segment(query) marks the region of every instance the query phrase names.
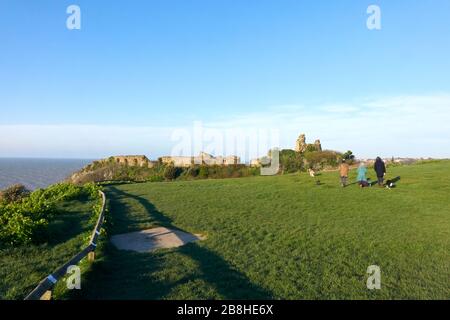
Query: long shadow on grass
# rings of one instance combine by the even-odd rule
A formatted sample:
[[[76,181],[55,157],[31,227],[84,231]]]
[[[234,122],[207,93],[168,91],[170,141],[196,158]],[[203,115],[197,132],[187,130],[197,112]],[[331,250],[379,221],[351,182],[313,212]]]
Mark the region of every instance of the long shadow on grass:
[[[110,200],[111,213],[113,216],[113,220],[108,231],[111,234],[115,234],[131,232],[148,228],[156,224],[165,227],[178,229],[172,226],[172,220],[168,218],[157,210],[150,202],[138,196],[129,194],[115,187],[108,187],[107,196]],[[128,197],[137,200],[140,205],[145,209],[146,213],[147,214],[143,215],[127,205],[125,201]]]
[[[94,264],[94,270],[90,274],[87,283],[92,284],[92,288],[86,288],[85,292],[90,294],[84,298],[117,299],[160,299],[165,297],[177,286],[185,284],[190,285],[195,281],[202,280],[214,288],[217,293],[224,299],[270,299],[272,294],[251,282],[246,276],[235,269],[220,256],[206,248],[196,243],[191,243],[172,251],[168,251],[151,254],[145,254],[128,251],[121,251],[114,248],[110,243],[107,247],[107,253],[104,261]],[[177,258],[170,255],[183,254],[194,260],[198,268],[185,274],[182,278],[174,281],[159,280],[153,275],[167,267],[167,260]],[[151,202],[144,198],[127,193],[112,186],[110,194],[116,197],[132,198],[139,202],[145,209],[153,223],[162,226],[173,229],[181,230],[173,225],[172,220],[157,210]],[[190,297],[210,299],[218,297],[207,292],[203,293],[197,290],[197,293],[191,293]],[[112,212],[122,208],[116,199],[111,210],[114,218],[118,212]],[[121,215],[121,221],[125,222],[126,218]],[[185,270],[181,267],[181,274]]]
[[[78,201],[87,201],[87,199],[81,199],[67,202],[65,207],[57,207],[58,213],[50,219],[47,236],[48,238],[48,244],[54,246],[72,239],[82,233],[92,229],[92,226],[88,223],[91,217],[90,208],[83,207],[78,210],[73,209],[78,203]]]

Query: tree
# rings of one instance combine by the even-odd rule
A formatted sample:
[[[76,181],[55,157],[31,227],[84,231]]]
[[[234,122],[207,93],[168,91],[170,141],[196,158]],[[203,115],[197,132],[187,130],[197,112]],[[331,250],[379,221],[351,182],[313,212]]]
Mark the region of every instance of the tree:
[[[343,154],[343,159],[346,160],[354,160],[355,158],[355,156],[352,151],[349,150]]]

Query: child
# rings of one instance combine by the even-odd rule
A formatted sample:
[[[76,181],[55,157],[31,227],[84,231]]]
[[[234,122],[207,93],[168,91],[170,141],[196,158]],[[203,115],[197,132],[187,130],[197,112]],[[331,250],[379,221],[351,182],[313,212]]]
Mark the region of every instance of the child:
[[[349,166],[346,162],[344,158],[340,166],[340,173],[341,185],[342,187],[346,187],[347,183],[348,176],[349,170]]]

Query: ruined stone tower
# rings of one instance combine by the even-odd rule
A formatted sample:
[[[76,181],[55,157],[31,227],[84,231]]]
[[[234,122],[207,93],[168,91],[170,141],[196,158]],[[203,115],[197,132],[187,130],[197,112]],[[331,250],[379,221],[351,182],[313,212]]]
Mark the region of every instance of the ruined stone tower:
[[[306,141],[306,137],[305,134],[301,134],[297,140],[296,143],[295,151],[298,152],[302,153],[306,151],[307,147]]]
[[[316,148],[316,151],[322,151],[322,148],[321,143],[319,139],[318,139],[316,140],[315,140],[314,144]]]
[[[306,138],[305,134],[301,134],[297,140],[296,143],[295,151],[301,153],[303,153],[307,151],[322,151],[322,148],[321,143],[319,139],[315,140],[314,144],[310,144],[306,143]]]

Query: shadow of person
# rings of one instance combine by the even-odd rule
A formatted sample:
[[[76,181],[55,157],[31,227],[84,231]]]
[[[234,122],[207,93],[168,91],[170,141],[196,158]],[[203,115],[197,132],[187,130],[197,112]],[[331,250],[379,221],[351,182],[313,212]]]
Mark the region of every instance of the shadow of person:
[[[401,180],[401,177],[399,176],[398,176],[393,179],[387,181],[389,181],[393,183],[395,183]]]
[[[156,225],[169,228],[179,229],[172,226],[172,220],[160,213],[152,204],[147,201],[142,201],[141,197],[128,194],[113,186],[110,186],[107,190],[107,196],[112,218],[107,221],[108,231],[110,235],[125,233],[152,228]],[[137,201],[145,211],[145,214],[138,212],[126,202],[126,198],[131,198]]]

